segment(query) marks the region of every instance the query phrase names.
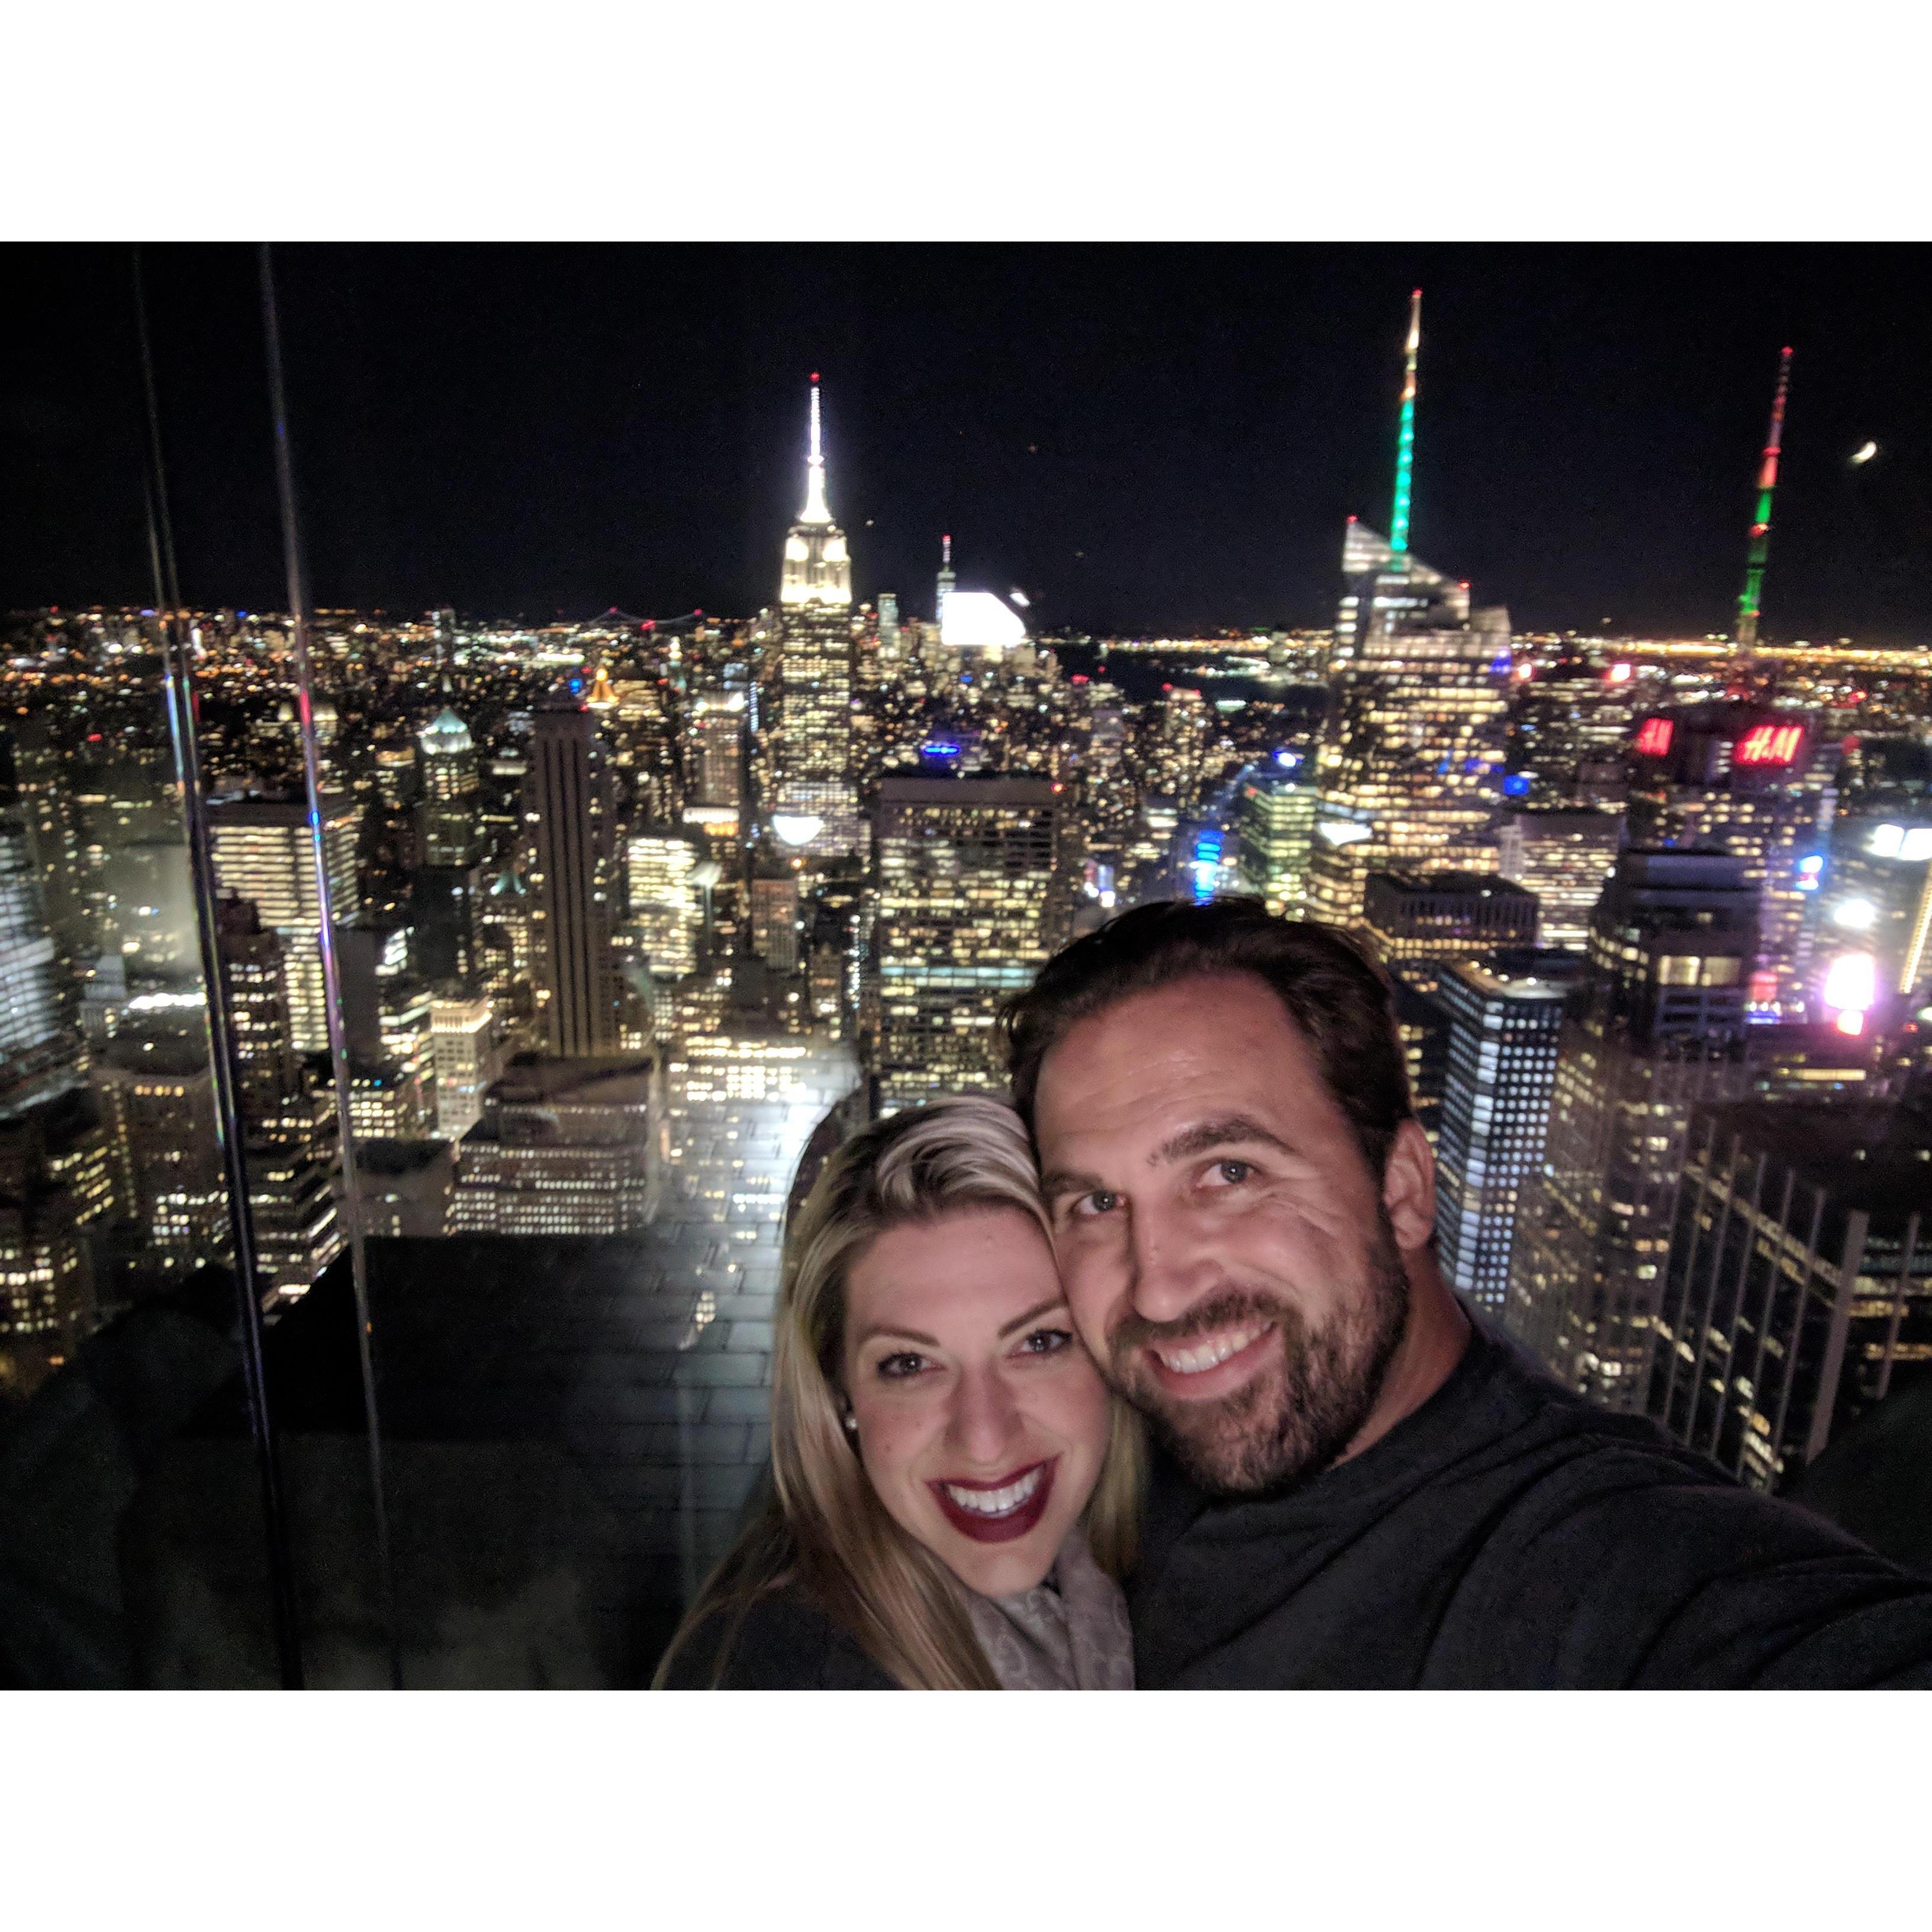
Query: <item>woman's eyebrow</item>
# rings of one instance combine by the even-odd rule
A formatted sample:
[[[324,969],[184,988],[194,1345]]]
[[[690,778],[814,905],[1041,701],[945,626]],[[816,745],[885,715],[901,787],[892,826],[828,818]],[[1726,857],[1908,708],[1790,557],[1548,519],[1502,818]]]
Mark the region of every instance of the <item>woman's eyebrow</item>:
[[[928,1348],[938,1348],[943,1346],[933,1336],[887,1324],[875,1323],[868,1325],[860,1333],[853,1346],[856,1349],[872,1340],[884,1337],[912,1341]]]
[[[1065,1298],[1058,1294],[1046,1300],[1001,1327],[998,1332],[998,1338],[1002,1339],[1036,1320],[1041,1316],[1064,1306]]]

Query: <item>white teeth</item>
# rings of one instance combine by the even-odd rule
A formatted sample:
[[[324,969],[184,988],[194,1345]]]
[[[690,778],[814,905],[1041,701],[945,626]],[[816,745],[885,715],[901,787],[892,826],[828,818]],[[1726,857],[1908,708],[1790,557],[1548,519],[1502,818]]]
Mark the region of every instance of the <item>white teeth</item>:
[[[1231,1332],[1198,1346],[1177,1351],[1156,1350],[1159,1359],[1170,1372],[1185,1375],[1201,1373],[1215,1366],[1242,1351],[1263,1334],[1271,1324],[1263,1323]]]
[[[1034,1468],[1012,1484],[997,1490],[969,1490],[950,1483],[943,1484],[949,1497],[960,1508],[988,1517],[1008,1514],[1029,1499],[1038,1486],[1044,1473],[1043,1466]]]

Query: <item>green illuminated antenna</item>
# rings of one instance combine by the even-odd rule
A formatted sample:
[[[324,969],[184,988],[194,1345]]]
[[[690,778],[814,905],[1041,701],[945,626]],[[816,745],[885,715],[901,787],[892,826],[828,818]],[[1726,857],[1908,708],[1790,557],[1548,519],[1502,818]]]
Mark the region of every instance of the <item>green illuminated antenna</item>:
[[[1420,335],[1420,311],[1422,291],[1418,288],[1412,292],[1411,314],[1406,350],[1406,377],[1402,395],[1394,496],[1390,536],[1390,548],[1399,553],[1407,551],[1411,513],[1412,478]]]

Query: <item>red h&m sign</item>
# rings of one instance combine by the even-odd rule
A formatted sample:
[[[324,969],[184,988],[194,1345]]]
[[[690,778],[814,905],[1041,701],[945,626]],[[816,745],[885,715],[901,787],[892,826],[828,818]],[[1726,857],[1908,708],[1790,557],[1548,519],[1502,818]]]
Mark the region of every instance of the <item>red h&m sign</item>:
[[[1734,758],[1736,765],[1790,765],[1796,758],[1803,740],[1803,727],[1797,724],[1778,725],[1766,724],[1753,727],[1736,742]]]
[[[1634,750],[1640,754],[1660,758],[1668,754],[1674,734],[1674,722],[1666,718],[1652,717],[1645,721],[1635,738]]]

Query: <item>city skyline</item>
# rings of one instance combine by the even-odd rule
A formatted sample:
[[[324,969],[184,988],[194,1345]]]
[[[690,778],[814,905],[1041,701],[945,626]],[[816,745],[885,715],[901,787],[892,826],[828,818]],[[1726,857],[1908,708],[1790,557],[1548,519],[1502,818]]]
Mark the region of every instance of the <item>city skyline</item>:
[[[1730,628],[1742,578],[1758,450],[1780,348],[1796,350],[1762,627],[1766,639],[1918,644],[1932,636],[1932,598],[1912,548],[1927,505],[1924,402],[1907,380],[1927,273],[1906,250],[1864,248],[1298,248],[285,249],[282,260],[298,469],[318,603],[550,620],[618,608],[665,617],[695,607],[746,615],[766,604],[768,530],[796,513],[800,386],[823,371],[827,443],[860,602],[892,590],[909,615],[926,614],[942,534],[952,534],[962,586],[1026,592],[1036,628],[1131,634],[1326,624],[1340,520],[1387,524],[1408,290],[1426,290],[1416,422],[1414,541],[1528,628],[1697,636]],[[18,250],[44,302],[4,416],[10,464],[32,483],[4,511],[0,605],[146,602],[126,250]],[[280,582],[248,250],[157,248],[146,259],[185,595],[201,606],[272,604]]]

